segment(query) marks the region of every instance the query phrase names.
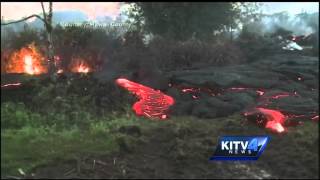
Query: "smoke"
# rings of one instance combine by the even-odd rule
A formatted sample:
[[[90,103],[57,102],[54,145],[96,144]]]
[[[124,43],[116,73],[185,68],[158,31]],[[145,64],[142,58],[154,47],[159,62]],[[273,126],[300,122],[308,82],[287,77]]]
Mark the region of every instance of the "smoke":
[[[319,13],[303,13],[295,15],[291,15],[285,12],[280,12],[282,13],[277,13],[270,15],[263,15],[263,17],[258,21],[251,22],[246,25],[246,27],[249,32],[256,33],[260,35],[270,34],[275,32],[280,28],[293,32],[294,35],[308,35],[315,32],[318,32],[319,28]]]

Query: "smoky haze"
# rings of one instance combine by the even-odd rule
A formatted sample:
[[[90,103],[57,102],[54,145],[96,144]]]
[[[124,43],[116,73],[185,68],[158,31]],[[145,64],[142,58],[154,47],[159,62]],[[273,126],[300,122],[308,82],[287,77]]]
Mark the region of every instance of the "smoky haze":
[[[263,16],[260,21],[253,22],[249,24],[248,25],[248,30],[259,34],[263,35],[267,33],[274,33],[277,29],[282,28],[286,30],[292,31],[294,35],[307,35],[316,32],[318,32],[319,26],[319,14],[318,12],[312,13],[303,13],[296,15],[291,15],[285,12],[281,12],[283,13],[278,13],[270,15],[263,15]]]

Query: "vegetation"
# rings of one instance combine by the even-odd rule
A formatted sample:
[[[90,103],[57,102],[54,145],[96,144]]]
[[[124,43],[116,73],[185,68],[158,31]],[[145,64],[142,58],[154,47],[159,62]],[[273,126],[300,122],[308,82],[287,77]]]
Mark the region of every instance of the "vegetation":
[[[51,164],[65,163],[69,161],[80,161],[89,157],[109,156],[113,153],[129,152],[131,148],[140,143],[146,143],[150,149],[139,149],[134,156],[139,157],[138,162],[131,161],[130,153],[126,154],[127,162],[123,163],[140,172],[145,172],[151,177],[157,173],[144,168],[148,165],[143,160],[155,161],[147,155],[167,155],[171,158],[168,163],[172,169],[177,168],[176,161],[181,162],[185,167],[181,172],[172,170],[176,175],[193,172],[194,168],[204,169],[203,178],[218,177],[215,173],[228,172],[236,172],[233,164],[208,166],[207,161],[217,140],[212,138],[218,137],[222,132],[226,134],[260,134],[262,130],[250,125],[243,126],[242,116],[234,115],[228,117],[204,120],[193,117],[173,117],[168,121],[155,122],[134,116],[130,107],[136,99],[115,85],[112,80],[120,76],[133,77],[138,76],[150,78],[152,74],[212,66],[223,66],[243,63],[256,60],[264,56],[281,50],[281,46],[266,34],[257,6],[224,2],[224,3],[149,3],[134,3],[129,15],[134,24],[135,28],[123,33],[113,29],[87,28],[83,26],[64,27],[60,25],[47,29],[35,29],[25,24],[22,30],[16,31],[11,27],[1,27],[1,67],[2,74],[11,53],[34,42],[39,51],[50,56],[45,38],[50,34],[55,53],[61,60],[61,68],[68,69],[74,58],[80,58],[86,61],[96,73],[92,74],[72,74],[67,72],[57,77],[57,82],[47,77],[21,75],[20,80],[25,86],[16,91],[1,91],[1,163],[2,177],[23,176]],[[282,177],[311,177],[319,171],[315,168],[302,167],[298,163],[294,167],[301,167],[301,172],[288,168],[282,172],[277,171],[289,163],[287,154],[293,159],[303,159],[303,164],[319,165],[313,160],[317,158],[318,149],[311,146],[318,144],[318,127],[307,121],[300,129],[290,131],[285,141],[280,136],[267,132],[273,137],[270,145],[278,149],[268,149],[258,164],[273,174],[275,178]],[[319,32],[319,25],[315,23],[316,15],[309,16],[302,13],[299,18],[306,20],[308,26]],[[273,15],[282,24],[289,24],[284,13]],[[237,37],[232,30],[239,28],[240,21],[243,26]],[[292,33],[286,28],[277,28],[280,33]],[[314,42],[315,55],[318,53],[319,41]],[[121,166],[120,178],[127,177]],[[248,164],[256,172],[261,171]],[[231,173],[230,178],[240,175]],[[241,7],[248,13],[241,13]],[[133,135],[132,130],[139,135]],[[302,157],[307,152],[308,157]],[[313,150],[306,152],[306,148]],[[230,171],[224,169],[232,167]]]
[[[214,30],[220,30],[225,28],[225,26],[230,27],[234,20],[236,15],[239,11],[232,3],[174,3],[176,4],[168,3],[135,3],[129,15],[133,18],[139,30],[141,26],[148,32],[158,35],[177,40],[186,40],[193,37],[202,39],[202,40],[206,39],[212,35]]]
[[[134,115],[129,108],[126,112],[121,114],[114,112],[104,116],[96,115],[86,110],[88,106],[84,105],[82,100],[79,96],[77,101],[74,105],[66,101],[59,106],[64,108],[71,106],[68,110],[63,111],[58,106],[42,109],[44,113],[31,110],[24,102],[17,103],[7,102],[1,104],[1,154],[1,164],[2,176],[13,175],[20,175],[18,169],[26,173],[38,166],[58,161],[76,160],[82,157],[107,154],[111,152],[119,150],[119,140],[126,137],[118,131],[121,127],[126,126],[137,125],[141,120]],[[78,106],[82,106],[81,110]]]

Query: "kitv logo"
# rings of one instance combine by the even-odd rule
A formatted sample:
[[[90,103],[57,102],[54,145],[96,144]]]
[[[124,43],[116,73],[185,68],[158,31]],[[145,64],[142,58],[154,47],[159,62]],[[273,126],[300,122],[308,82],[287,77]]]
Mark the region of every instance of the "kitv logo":
[[[219,138],[218,145],[216,150],[214,154],[210,159],[211,160],[257,160],[260,156],[264,150],[269,140],[269,136],[221,136],[223,137]]]

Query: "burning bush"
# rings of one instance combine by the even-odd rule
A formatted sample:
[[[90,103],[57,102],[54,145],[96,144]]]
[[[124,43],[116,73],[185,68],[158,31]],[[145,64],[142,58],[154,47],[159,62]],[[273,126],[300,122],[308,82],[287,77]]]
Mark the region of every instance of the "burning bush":
[[[81,58],[72,58],[71,62],[69,66],[71,72],[78,73],[87,73],[92,71],[92,69],[86,61]]]
[[[5,68],[4,68],[6,73],[20,73],[35,74],[39,74],[46,73],[47,69],[45,65],[45,58],[39,51],[36,47],[34,43],[32,43],[27,46],[22,48],[19,50],[12,53],[9,57],[5,63]]]

